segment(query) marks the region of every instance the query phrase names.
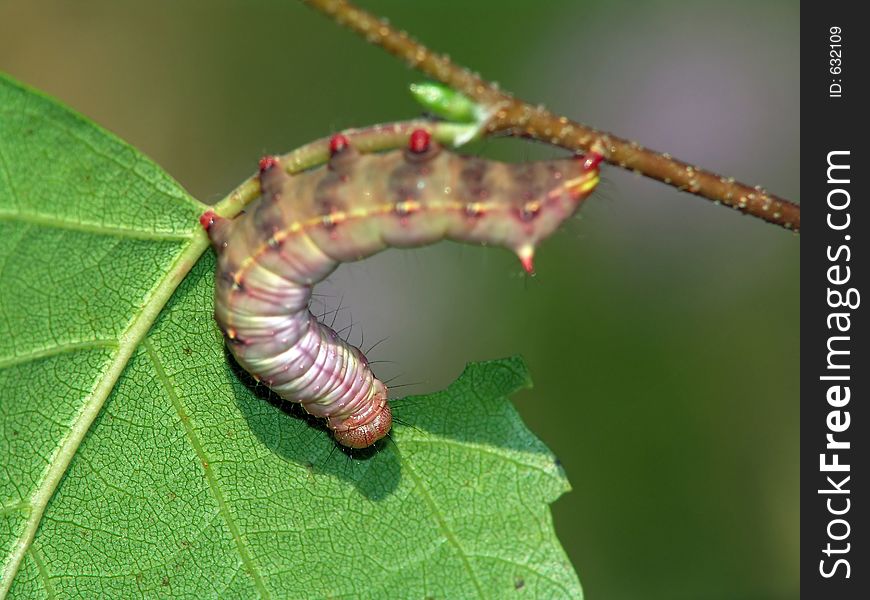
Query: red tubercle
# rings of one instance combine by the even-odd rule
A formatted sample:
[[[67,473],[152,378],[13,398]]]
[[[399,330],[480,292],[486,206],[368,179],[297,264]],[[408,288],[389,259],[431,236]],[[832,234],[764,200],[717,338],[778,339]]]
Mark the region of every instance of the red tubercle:
[[[521,264],[526,273],[530,275],[534,275],[535,271],[533,261],[533,257],[529,256],[525,257],[520,257]]]
[[[528,275],[534,275],[535,271],[533,262],[535,251],[533,246],[529,244],[521,247],[517,250],[517,255],[523,268]]]
[[[199,221],[202,227],[207,231],[208,231],[215,221],[217,217],[215,212],[212,210],[208,210],[200,216]]]
[[[583,160],[583,168],[588,171],[589,170],[597,169],[601,163],[604,159],[603,155],[596,152],[591,152],[579,157],[582,162]]]
[[[331,137],[329,144],[329,148],[330,156],[333,156],[341,152],[350,146],[350,142],[346,136],[342,134],[336,134]]]
[[[414,129],[410,135],[408,145],[409,150],[414,153],[418,154],[426,152],[429,148],[431,143],[431,135],[426,129]]]
[[[277,157],[268,155],[261,158],[259,162],[259,173],[262,174],[278,165],[279,161]]]

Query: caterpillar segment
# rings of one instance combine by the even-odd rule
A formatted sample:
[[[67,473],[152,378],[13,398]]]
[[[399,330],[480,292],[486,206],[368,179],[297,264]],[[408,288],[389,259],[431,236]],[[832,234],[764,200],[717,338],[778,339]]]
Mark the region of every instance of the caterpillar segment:
[[[412,132],[406,149],[379,154],[359,154],[344,135],[333,136],[330,145],[331,158],[325,166],[289,176],[274,156],[260,160],[261,197],[249,210],[233,219],[224,219],[209,211],[200,218],[217,254],[215,317],[238,364],[284,399],[300,403],[308,413],[324,419],[339,443],[350,448],[369,447],[390,432],[392,421],[386,385],[375,377],[361,351],[343,340],[309,311],[313,286],[331,274],[341,262],[358,261],[390,247],[413,248],[447,239],[474,244],[502,245],[517,254],[525,271],[532,273],[535,247],[575,212],[598,183],[600,158],[595,155],[557,160],[510,164],[455,154],[442,148],[423,129]]]

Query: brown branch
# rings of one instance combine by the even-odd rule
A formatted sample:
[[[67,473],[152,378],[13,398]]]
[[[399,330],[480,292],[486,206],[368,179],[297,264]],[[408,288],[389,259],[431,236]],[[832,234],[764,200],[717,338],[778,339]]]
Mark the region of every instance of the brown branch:
[[[381,47],[427,75],[463,93],[480,104],[493,109],[494,113],[485,126],[488,133],[506,133],[531,137],[576,152],[598,152],[608,163],[633,171],[677,188],[794,231],[800,230],[800,206],[757,187],[752,187],[675,159],[666,154],[644,148],[636,143],[595,129],[514,98],[468,70],[454,64],[444,55],[438,55],[408,36],[406,32],[397,30],[346,0],[301,0],[307,4],[364,37],[368,42]]]

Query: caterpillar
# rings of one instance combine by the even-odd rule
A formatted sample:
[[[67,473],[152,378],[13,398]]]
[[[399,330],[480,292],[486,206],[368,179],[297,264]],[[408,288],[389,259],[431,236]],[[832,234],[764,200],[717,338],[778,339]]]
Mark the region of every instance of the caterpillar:
[[[215,318],[235,359],[250,374],[286,400],[300,403],[308,413],[325,419],[337,442],[350,448],[366,448],[385,436],[393,426],[386,385],[374,376],[363,353],[339,337],[333,329],[318,321],[309,309],[313,286],[334,271],[341,262],[360,260],[390,247],[414,248],[445,239],[503,246],[515,252],[527,272],[533,273],[534,247],[570,217],[597,184],[600,156],[594,154],[558,160],[509,164],[449,152],[434,141],[425,129],[412,131],[406,148],[380,154],[360,154],[343,134],[334,135],[330,142],[330,159],[326,165],[290,176],[275,157],[263,157],[259,166],[261,197],[251,210],[229,220],[208,211],[200,219],[216,252]]]

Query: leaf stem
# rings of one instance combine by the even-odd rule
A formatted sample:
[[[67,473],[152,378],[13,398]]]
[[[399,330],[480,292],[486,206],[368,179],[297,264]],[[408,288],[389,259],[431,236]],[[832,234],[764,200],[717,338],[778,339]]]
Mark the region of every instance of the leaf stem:
[[[300,0],[361,36],[370,43],[381,47],[427,75],[453,88],[492,110],[493,114],[485,127],[487,134],[508,133],[532,138],[576,152],[597,152],[610,164],[641,174],[669,185],[788,229],[800,231],[800,206],[757,187],[747,185],[675,159],[667,154],[645,148],[636,142],[627,140],[555,114],[540,106],[536,107],[513,97],[477,75],[452,63],[447,56],[435,53],[412,38],[405,31],[400,31],[346,0]]]

